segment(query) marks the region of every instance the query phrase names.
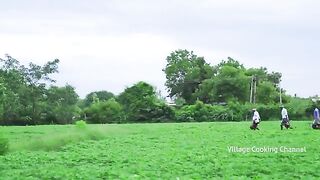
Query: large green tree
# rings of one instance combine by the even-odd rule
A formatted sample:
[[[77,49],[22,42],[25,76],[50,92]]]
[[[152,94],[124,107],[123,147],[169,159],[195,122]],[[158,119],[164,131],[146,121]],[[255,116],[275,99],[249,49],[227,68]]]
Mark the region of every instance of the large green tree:
[[[44,99],[45,94],[47,89],[46,90],[46,86],[56,81],[50,77],[50,75],[58,72],[58,65],[59,61],[60,60],[56,59],[55,60],[47,62],[45,65],[41,66],[30,62],[28,67],[23,66],[19,67],[22,72],[26,82],[28,89],[26,89],[26,93],[27,93],[29,98],[30,98],[32,110],[31,115],[32,120],[37,123],[40,118],[41,113],[40,104],[38,104],[45,100]]]
[[[201,84],[199,88],[195,94],[198,99],[206,103],[220,103],[224,102],[233,101],[245,102],[248,98],[249,86],[249,81],[250,83],[249,77],[245,75],[244,69],[237,69],[236,67],[232,66],[226,64],[220,67],[216,76],[206,80]]]
[[[112,93],[108,91],[102,90],[104,91],[96,91],[92,92],[87,95],[86,96],[84,100],[84,105],[85,107],[89,107],[94,101],[106,101],[112,98],[115,98],[115,95]]]
[[[81,111],[77,105],[76,105],[78,101],[78,95],[75,91],[75,88],[69,85],[67,85],[63,87],[51,86],[48,90],[46,94],[45,108],[46,108],[45,114],[46,118],[46,123],[65,124],[67,124],[72,123],[73,119],[79,117],[80,115],[80,111]]]
[[[167,64],[164,70],[167,80],[165,84],[171,98],[183,98],[186,102],[190,104],[195,102],[196,100],[193,95],[198,88],[201,83],[206,79],[211,78],[214,74],[214,69],[207,63],[203,57],[199,57],[192,52],[185,50],[177,50],[173,52],[166,58]]]
[[[18,60],[15,59],[8,55],[6,55],[4,59],[0,58],[1,68],[0,67],[1,87],[2,92],[0,93],[1,99],[1,124],[7,124],[5,125],[14,124],[24,124],[23,120],[24,121],[30,121],[30,117],[27,113],[28,107],[25,105],[27,104],[24,100],[23,96],[25,95],[25,91],[27,87],[23,74],[20,68],[21,66]]]
[[[138,82],[132,86],[125,89],[125,91],[121,93],[118,97],[118,101],[122,104],[127,115],[127,120],[131,121],[142,122],[155,122],[171,120],[174,118],[173,110],[165,104],[162,100],[158,99],[155,91],[154,87],[149,84],[145,82]]]
[[[27,66],[21,65],[19,61],[15,59],[8,55],[6,55],[4,59],[0,58],[1,68],[0,67],[1,83],[4,88],[1,95],[1,99],[4,103],[2,105],[2,123],[7,124],[31,124],[38,123],[41,118],[41,114],[42,110],[41,107],[44,101],[45,94],[47,89],[45,88],[51,83],[55,81],[50,78],[50,74],[58,72],[58,66],[59,60],[50,61],[42,66],[31,63]]]
[[[121,123],[124,119],[124,114],[123,109],[121,104],[117,102],[114,98],[112,98],[106,101],[97,101],[92,103],[89,107],[85,109],[86,116],[88,121],[92,123]]]

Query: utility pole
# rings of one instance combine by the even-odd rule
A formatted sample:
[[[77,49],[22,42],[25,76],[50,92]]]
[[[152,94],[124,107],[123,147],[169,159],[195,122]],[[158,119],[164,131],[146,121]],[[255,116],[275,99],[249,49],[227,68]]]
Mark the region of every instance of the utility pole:
[[[253,89],[253,77],[251,78],[250,89],[250,103],[252,103],[252,99]]]
[[[252,76],[251,80],[250,89],[250,103],[251,103],[255,104],[256,100],[256,87],[257,85],[256,80],[256,76]]]
[[[280,85],[279,89],[280,87],[280,94],[279,98],[280,102],[280,105],[282,105],[282,90]]]
[[[254,76],[254,91],[253,100],[253,104],[257,103],[256,102],[256,87],[257,85],[256,76]]]

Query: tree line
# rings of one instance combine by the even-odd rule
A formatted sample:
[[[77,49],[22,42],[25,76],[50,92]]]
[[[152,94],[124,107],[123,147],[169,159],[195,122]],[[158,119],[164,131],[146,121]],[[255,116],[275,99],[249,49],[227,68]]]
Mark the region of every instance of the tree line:
[[[117,123],[140,122],[173,122],[196,121],[216,121],[243,120],[248,117],[248,110],[254,106],[267,115],[266,119],[276,118],[274,114],[278,113],[281,73],[277,72],[268,72],[267,68],[247,68],[238,61],[231,58],[223,60],[216,65],[211,65],[202,58],[186,50],[176,50],[166,58],[167,64],[163,70],[167,77],[166,86],[170,98],[175,102],[175,106],[168,105],[163,97],[157,93],[155,87],[145,82],[138,82],[117,95],[104,90],[89,93],[84,99],[79,98],[74,87],[68,84],[62,87],[55,86],[52,75],[58,72],[59,59],[49,61],[41,66],[30,62],[27,66],[23,65],[16,59],[8,55],[0,59],[0,125],[7,125],[63,124],[70,124],[77,120],[83,119],[90,123]],[[283,102],[294,110],[297,118],[305,118],[314,105],[310,100],[286,95],[282,88]],[[254,76],[257,84],[256,104],[249,103],[250,89],[250,83]]]
[[[265,67],[247,69],[239,62],[229,57],[227,60],[222,60],[218,65],[211,65],[207,63],[203,57],[199,57],[192,52],[185,50],[178,50],[171,53],[167,58],[167,64],[164,70],[167,79],[166,84],[170,97],[176,99],[180,98],[188,104],[194,104],[197,99],[208,104],[223,102],[235,101],[243,103],[249,101],[250,83],[253,76],[257,82],[257,94],[256,92],[257,103],[267,104],[270,103],[275,103],[279,102],[280,89],[279,84],[281,81],[282,74],[278,72],[273,72],[269,73]],[[285,97],[283,101],[287,101]]]

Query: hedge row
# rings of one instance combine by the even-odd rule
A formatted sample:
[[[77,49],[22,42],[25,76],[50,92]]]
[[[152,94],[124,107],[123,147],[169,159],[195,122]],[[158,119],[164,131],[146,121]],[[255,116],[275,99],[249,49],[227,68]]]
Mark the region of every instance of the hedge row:
[[[251,120],[252,114],[252,109],[256,108],[260,114],[262,121],[271,120],[281,120],[281,110],[279,104],[271,104],[267,105],[263,104],[241,104],[237,102],[230,102],[226,105],[218,105],[204,104],[203,102],[199,101],[192,105],[186,105],[179,107],[170,107],[164,103],[153,103],[147,104],[145,103],[135,104],[126,110],[122,108],[121,104],[112,99],[110,101],[93,104],[90,108],[86,109],[87,121],[90,123],[135,123],[144,122],[142,123],[151,122],[188,122],[221,121],[238,121]],[[315,107],[313,103],[307,100],[294,99],[284,106],[288,109],[290,120],[302,120],[311,118],[314,107]]]
[[[255,104],[257,105],[250,104],[246,104],[234,103],[232,102],[225,106],[217,105],[213,105],[205,104],[199,101],[194,105],[190,105],[184,106],[175,110],[176,121],[181,122],[189,122],[216,121],[236,121],[251,120],[252,114],[252,109],[256,108],[260,115],[262,120],[274,120],[281,119],[281,109],[279,104],[271,104],[267,105],[263,104]],[[312,118],[312,112],[314,107],[311,102],[307,101],[298,101],[294,100],[284,106],[287,108],[289,116],[291,120],[301,120],[308,119]]]

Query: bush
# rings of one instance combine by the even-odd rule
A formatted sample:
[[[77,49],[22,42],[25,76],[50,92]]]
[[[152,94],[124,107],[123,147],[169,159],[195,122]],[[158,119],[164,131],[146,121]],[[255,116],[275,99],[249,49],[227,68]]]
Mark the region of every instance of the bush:
[[[77,128],[83,129],[87,127],[87,123],[83,120],[78,120],[80,121],[76,121],[75,124]]]
[[[126,114],[126,120],[130,122],[164,122],[171,121],[174,117],[174,113],[173,109],[166,105],[165,102],[157,97],[154,87],[147,83],[143,82],[139,82],[131,87],[125,89],[125,91],[120,94],[117,99],[122,105]]]
[[[148,118],[153,122],[165,122],[174,121],[175,117],[175,113],[173,109],[164,103],[156,103],[151,109],[150,113],[151,113],[149,117]]]
[[[88,119],[91,123],[119,123],[123,120],[124,116],[123,109],[121,105],[114,99],[112,98],[107,101],[98,102],[94,103],[88,108],[85,111],[86,114]]]
[[[280,120],[281,118],[281,112],[280,105],[278,104],[271,104],[267,105],[259,104],[260,105],[256,105],[258,106],[256,107],[260,115],[262,120]],[[290,117],[290,114],[289,115]]]
[[[201,101],[197,101],[195,105],[188,105],[184,106],[176,111],[176,120],[179,122],[194,122],[213,121],[229,121],[233,119],[232,114],[227,107],[218,105],[213,105],[205,104]]]
[[[314,108],[316,107],[316,104],[313,104],[311,100],[307,99],[297,98],[292,98],[289,103],[288,103],[285,105],[288,111],[288,114],[290,119],[299,120],[303,119],[312,118]]]
[[[0,155],[3,155],[8,152],[9,148],[9,142],[7,138],[3,136],[5,135],[1,134],[0,135]]]
[[[241,121],[251,119],[252,113],[251,115],[251,110],[253,107],[253,105],[251,104],[241,104],[238,102],[229,102],[227,106],[230,111],[232,115],[232,120],[237,121]]]
[[[228,105],[228,107],[232,113],[233,115],[233,119],[241,121],[244,120],[251,120],[252,116],[253,115],[251,110],[254,108],[256,108],[260,115],[262,121],[269,120],[273,120],[277,119],[277,121],[280,117],[280,111],[279,104],[251,104],[247,103],[245,104],[241,104],[237,102],[230,102]],[[289,115],[290,117],[290,112]]]

